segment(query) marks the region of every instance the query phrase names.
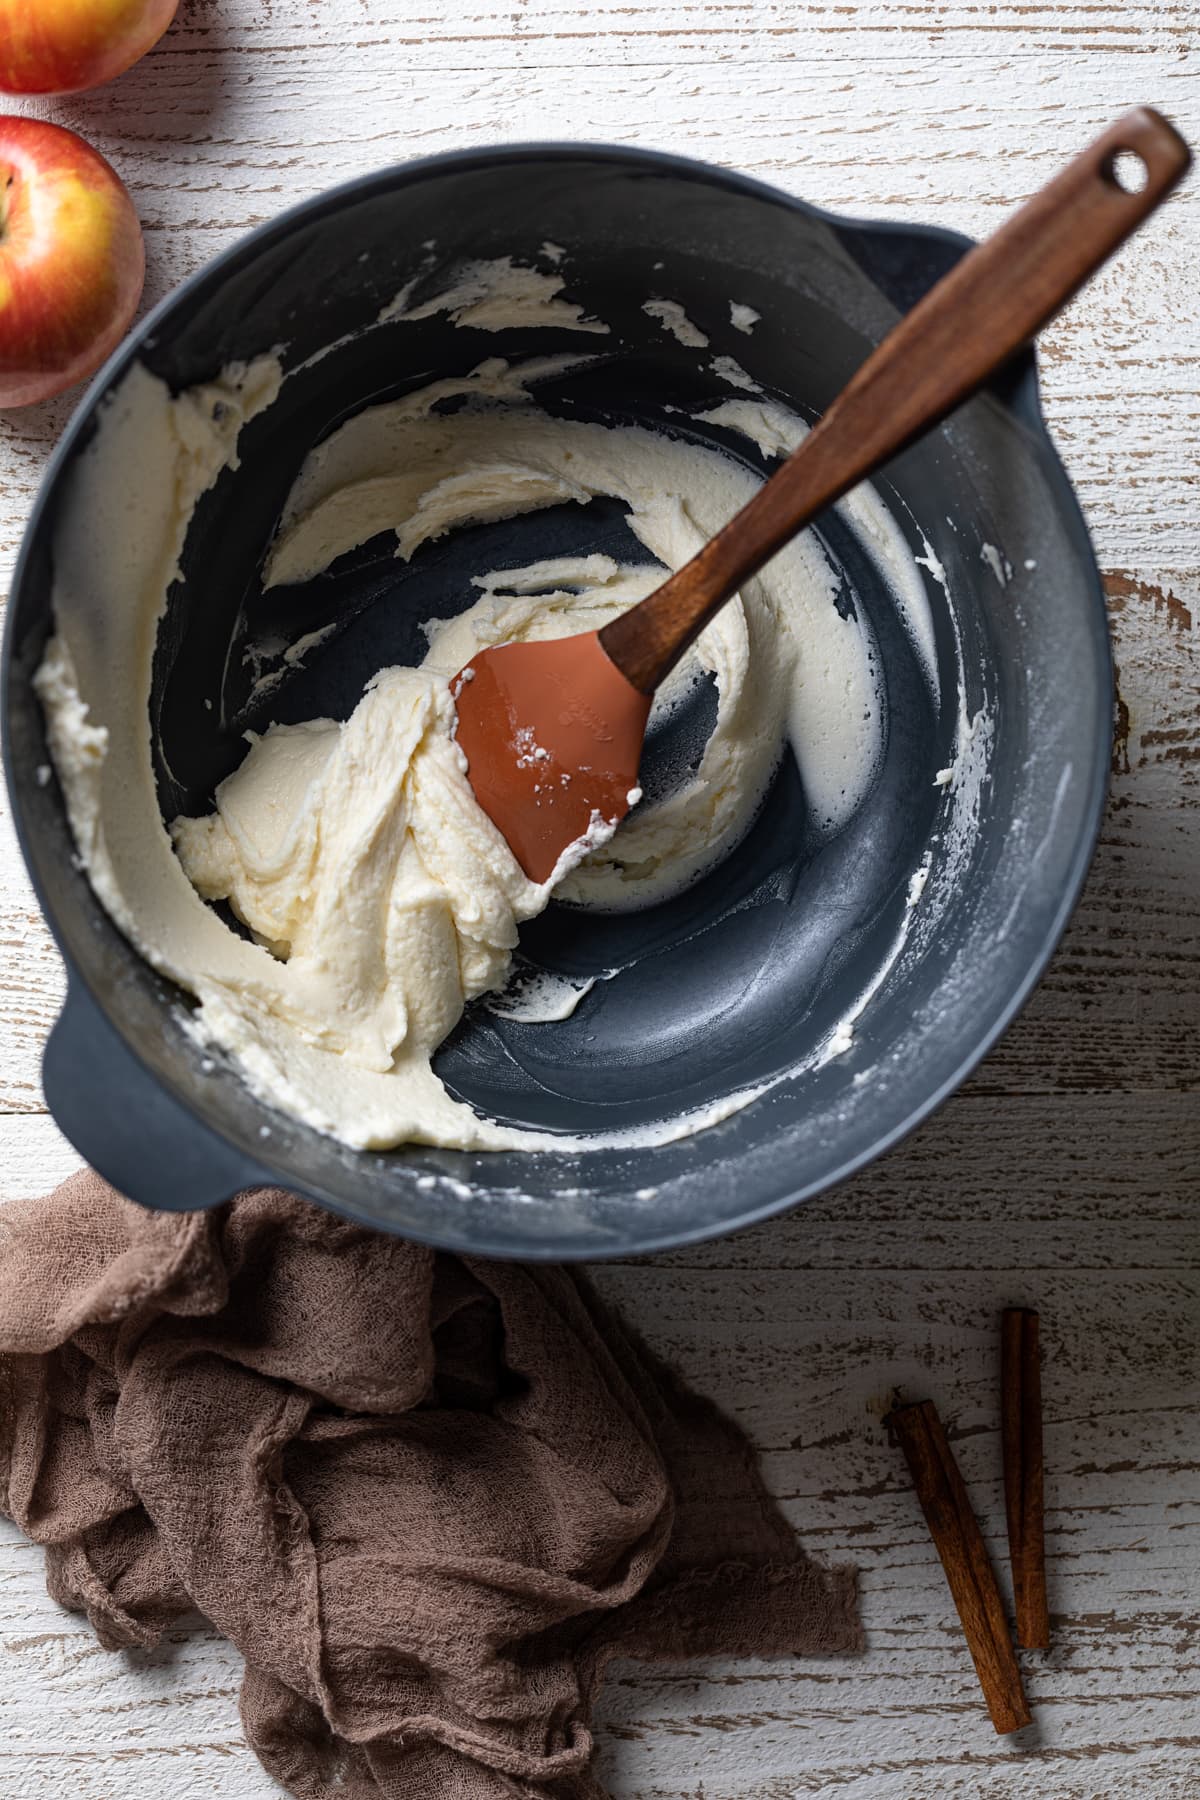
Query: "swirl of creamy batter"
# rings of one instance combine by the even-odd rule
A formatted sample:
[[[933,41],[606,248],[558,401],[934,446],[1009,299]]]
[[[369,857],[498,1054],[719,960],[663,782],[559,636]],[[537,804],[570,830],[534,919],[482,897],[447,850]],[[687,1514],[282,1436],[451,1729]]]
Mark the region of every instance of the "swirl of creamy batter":
[[[213,813],[164,827],[156,808],[147,717],[155,636],[196,499],[236,455],[239,426],[278,392],[279,368],[268,360],[177,398],[140,367],[131,371],[80,462],[56,560],[56,631],[37,681],[78,844],[99,897],[142,954],[197,996],[196,1031],[232,1054],[259,1096],[359,1148],[418,1141],[478,1149],[563,1143],[485,1120],[447,1094],[430,1062],[470,999],[503,984],[520,923],[544,908],[554,886],[580,906],[643,907],[677,891],[737,847],[787,746],[795,755],[816,822],[833,831],[851,816],[869,786],[880,753],[881,717],[870,643],[861,622],[837,610],[837,578],[811,534],[790,545],[720,613],[657,699],[660,710],[677,706],[705,673],[716,682],[717,721],[696,767],[656,804],[637,807],[609,840],[582,842],[547,884],[531,884],[473,796],[456,742],[449,680],[483,645],[593,630],[633,604],[689,558],[754,493],[760,478],[722,452],[635,426],[610,427],[547,415],[530,396],[541,376],[562,370],[561,357],[512,366],[500,360],[353,417],[310,454],[288,498],[265,571],[269,587],[308,579],[381,531],[394,531],[400,559],[457,527],[603,496],[620,500],[646,557],[625,567],[606,556],[577,556],[478,574],[474,601],[457,617],[429,625],[423,667],[380,671],[348,721],[271,726],[217,791]],[[147,497],[135,523],[109,492],[113,467],[139,474]],[[228,900],[252,935],[234,933],[206,901]],[[770,431],[801,433],[800,423],[773,412]]]
[[[460,616],[432,628],[425,668],[449,679],[484,645],[595,630],[642,598],[695,553],[757,489],[759,478],[720,453],[636,427],[613,428],[551,417],[528,403],[527,385],[545,370],[490,362],[462,382],[443,382],[353,418],[311,455],[289,498],[267,572],[270,586],[309,579],[380,531],[395,530],[401,558],[461,525],[604,495],[624,502],[630,528],[655,561],[623,569],[606,557],[564,559],[516,570],[480,574],[480,598]],[[563,882],[563,896],[579,903],[621,907],[650,904],[687,885],[732,848],[753,817],[787,740],[792,743],[816,818],[833,829],[853,814],[873,773],[879,747],[879,708],[867,639],[860,625],[835,611],[836,579],[816,539],[807,534],[789,546],[721,612],[656,699],[660,713],[676,706],[703,671],[716,678],[717,722],[695,774],[659,805],[634,812],[613,841]],[[471,407],[446,416],[437,409],[450,398],[466,399]]]

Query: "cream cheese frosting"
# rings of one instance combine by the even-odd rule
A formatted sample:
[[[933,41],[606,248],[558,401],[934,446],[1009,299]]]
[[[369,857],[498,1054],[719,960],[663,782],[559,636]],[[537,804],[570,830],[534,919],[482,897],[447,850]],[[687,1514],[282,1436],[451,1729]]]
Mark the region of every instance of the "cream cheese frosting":
[[[447,1094],[430,1061],[471,1000],[503,986],[520,925],[546,906],[553,888],[578,906],[623,909],[651,904],[684,887],[737,846],[789,744],[820,828],[835,832],[863,801],[881,754],[882,722],[877,672],[865,623],[837,610],[838,578],[811,533],[790,544],[717,617],[655,700],[660,718],[708,676],[717,686],[717,721],[693,773],[659,802],[638,807],[614,834],[600,822],[544,885],[531,883],[474,799],[455,738],[450,680],[481,646],[593,630],[633,604],[691,556],[754,493],[760,478],[721,452],[657,432],[551,417],[533,399],[539,382],[574,359],[487,360],[468,375],[358,413],[310,453],[286,502],[264,576],[272,588],[309,578],[382,531],[393,531],[400,560],[457,527],[607,495],[620,501],[646,558],[623,566],[607,555],[564,557],[476,576],[476,599],[456,618],[429,624],[423,666],[380,670],[345,723],[319,719],[251,734],[245,761],[218,789],[212,814],[163,824],[155,798],[148,703],[156,637],[195,503],[226,465],[236,466],[241,426],[279,393],[280,365],[269,357],[177,397],[136,364],[102,414],[96,438],[75,465],[56,566],[55,632],[36,680],[79,851],[100,900],[145,958],[196,996],[195,1030],[235,1057],[261,1098],[360,1149],[417,1141],[473,1149],[563,1144],[485,1119]],[[472,264],[444,301],[454,317],[502,329],[508,311],[562,307],[557,276],[522,290],[507,259],[493,288]],[[778,409],[741,399],[711,417],[767,447],[791,447],[804,427]],[[863,493],[858,523],[881,549],[891,522]],[[137,507],[112,495],[112,468],[125,468]],[[706,1122],[693,1116],[654,1127],[656,1142]],[[287,655],[337,653],[311,631]],[[251,935],[230,929],[212,903],[227,900]],[[563,1017],[585,988],[531,1016]],[[418,316],[406,292],[386,316]],[[916,642],[928,628],[910,595]],[[571,309],[577,330],[605,330]]]

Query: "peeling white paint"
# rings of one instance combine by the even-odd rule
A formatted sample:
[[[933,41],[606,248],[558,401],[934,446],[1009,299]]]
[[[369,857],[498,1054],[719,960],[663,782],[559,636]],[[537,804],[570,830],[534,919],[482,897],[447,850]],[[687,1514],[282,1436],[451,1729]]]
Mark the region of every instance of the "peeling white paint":
[[[615,1670],[597,1719],[602,1774],[616,1800],[757,1800],[836,1793],[838,1800],[1156,1800],[1195,1784],[1195,1673],[1180,1650],[1200,1608],[1195,1497],[1194,1310],[1183,1271],[1194,1261],[1195,1112],[1177,1077],[1193,1060],[1200,848],[1194,761],[1196,637],[1143,594],[1113,613],[1122,695],[1132,716],[1128,772],[1114,777],[1120,809],[1047,994],[1035,1000],[987,1066],[984,1089],[961,1096],[868,1175],[772,1226],[677,1256],[600,1269],[600,1286],[696,1383],[738,1416],[765,1451],[765,1476],[814,1552],[860,1563],[869,1648],[862,1660]],[[699,154],[847,214],[938,223],[982,235],[1131,101],[1130,83],[1195,131],[1195,0],[1105,0],[986,9],[934,0],[924,7],[741,0],[704,14],[657,1],[586,12],[573,0],[484,1],[470,17],[405,0],[274,0],[271,6],[183,7],[161,51],[93,101],[153,239],[148,304],[282,206],[390,160],[506,138],[603,139]],[[279,1794],[245,1746],[235,1708],[241,1658],[203,1623],[153,1653],[103,1654],[88,1626],[47,1599],[41,1553],[0,1524],[0,1794],[26,1800],[265,1800]],[[1043,399],[1105,567],[1175,592],[1197,622],[1194,370],[1200,363],[1194,263],[1200,184],[1191,182],[1046,333]],[[994,1316],[1011,1299],[1040,1305],[1045,1339],[1052,1653],[1024,1658],[1037,1721],[1033,1743],[994,1738],[935,1557],[879,1418],[895,1388],[935,1398],[948,1422],[1002,1582],[1007,1585],[996,1410]],[[41,1110],[40,1053],[62,996],[61,966],[25,878],[3,803],[0,811],[0,1199],[42,1192],[79,1160]],[[8,588],[21,530],[49,451],[79,395],[5,416],[0,437],[0,592]]]

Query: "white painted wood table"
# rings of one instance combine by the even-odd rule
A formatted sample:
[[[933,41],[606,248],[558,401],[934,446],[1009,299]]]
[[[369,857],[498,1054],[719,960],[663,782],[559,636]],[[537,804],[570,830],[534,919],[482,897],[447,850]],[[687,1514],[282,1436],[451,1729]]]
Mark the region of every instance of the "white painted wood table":
[[[599,1278],[661,1349],[742,1420],[762,1450],[769,1482],[813,1550],[861,1564],[869,1651],[858,1661],[617,1670],[603,1705],[603,1770],[619,1799],[778,1800],[815,1793],[874,1800],[932,1796],[1166,1797],[1200,1795],[1200,1381],[1197,1222],[1200,1179],[1200,735],[1196,621],[1200,597],[1200,236],[1195,182],[1045,338],[1043,364],[1048,414],[1091,521],[1110,599],[1121,698],[1112,794],[1102,845],[1079,912],[1035,1000],[966,1090],[889,1159],[838,1193],[753,1234],[652,1262],[607,1267]],[[82,129],[129,181],[148,233],[148,301],[285,204],[374,166],[441,148],[519,138],[590,137],[675,149],[751,171],[836,209],[985,230],[1128,103],[1157,102],[1200,142],[1200,0],[1078,0],[1064,5],[774,0],[471,0],[444,19],[430,0],[189,0],[156,54],[107,92],[29,108]],[[0,1797],[4,1800],[247,1800],[277,1791],[242,1743],[236,1711],[238,1655],[206,1629],[176,1631],[159,1654],[111,1656],[44,1595],[40,1553],[0,1526]],[[893,1389],[937,1400],[1005,1573],[996,1373],[996,1312],[1009,1300],[1039,1307],[1045,1332],[1051,1652],[1024,1657],[1036,1725],[1004,1741],[990,1731],[951,1605],[900,1462],[879,1422]],[[42,1191],[76,1163],[43,1111],[37,1064],[60,994],[59,967],[5,823],[0,865],[0,1199]],[[68,401],[0,417],[0,593],[45,459],[70,409]]]

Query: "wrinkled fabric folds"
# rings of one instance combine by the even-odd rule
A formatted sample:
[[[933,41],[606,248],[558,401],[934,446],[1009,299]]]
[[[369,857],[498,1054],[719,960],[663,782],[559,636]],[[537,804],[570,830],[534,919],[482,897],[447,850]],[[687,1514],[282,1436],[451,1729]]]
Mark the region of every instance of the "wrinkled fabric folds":
[[[747,1441],[710,1404],[686,1390],[606,1308],[579,1271],[449,1257],[339,1221],[278,1190],[257,1190],[210,1214],[150,1214],[84,1173],[45,1199],[0,1208],[0,1508],[44,1548],[53,1597],[87,1616],[105,1647],[151,1646],[170,1622],[198,1607],[246,1657],[241,1707],[247,1737],[268,1771],[302,1800],[508,1800],[513,1796],[596,1800],[590,1711],[608,1659],[844,1652],[861,1646],[853,1571],[823,1569],[806,1557],[761,1485]]]

